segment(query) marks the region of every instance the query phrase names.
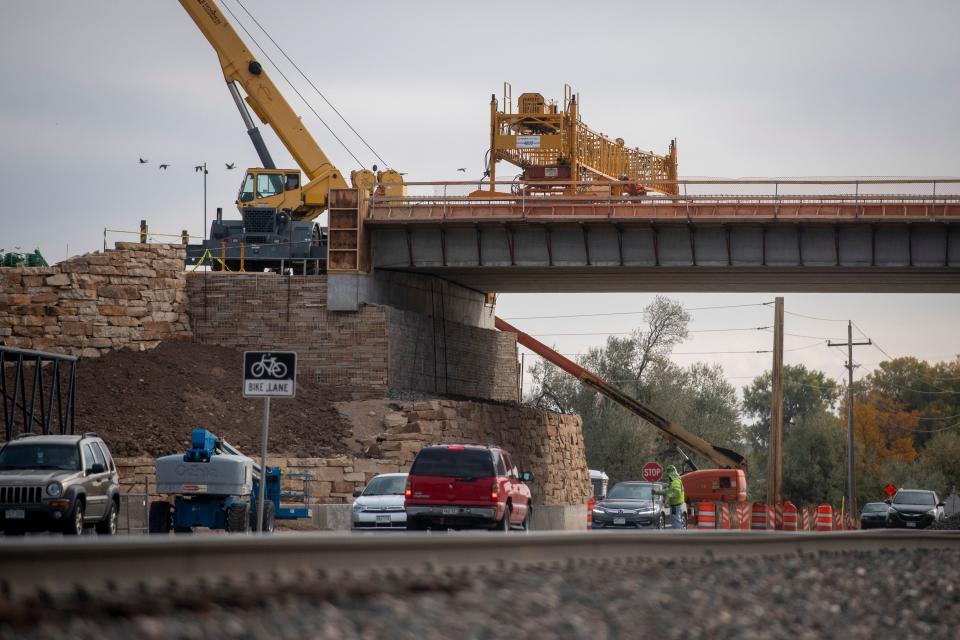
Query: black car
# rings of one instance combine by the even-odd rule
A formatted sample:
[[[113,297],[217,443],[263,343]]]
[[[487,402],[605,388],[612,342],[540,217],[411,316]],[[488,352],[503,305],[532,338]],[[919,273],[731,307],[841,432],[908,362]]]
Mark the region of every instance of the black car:
[[[895,495],[892,500],[888,500],[888,527],[903,528],[926,528],[934,523],[942,520],[944,503],[940,501],[936,493],[929,490],[909,490],[901,489]]]
[[[865,505],[860,516],[860,529],[885,528],[888,524],[888,512],[890,508],[886,502],[873,502]]]
[[[608,493],[606,498],[595,505],[592,512],[592,529],[633,528],[664,528],[667,520],[662,497],[653,494],[653,490],[663,487],[658,483],[631,481],[617,483]]]

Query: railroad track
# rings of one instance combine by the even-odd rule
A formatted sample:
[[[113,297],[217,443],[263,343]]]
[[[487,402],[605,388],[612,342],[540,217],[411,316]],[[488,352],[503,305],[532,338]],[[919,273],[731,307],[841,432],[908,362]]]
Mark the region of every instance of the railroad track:
[[[773,532],[556,532],[510,535],[478,533],[387,535],[307,534],[141,537],[98,539],[5,540],[0,545],[0,599],[12,601],[36,597],[116,595],[131,589],[143,594],[186,588],[214,588],[218,585],[295,583],[311,580],[337,581],[442,576],[494,570],[516,566],[563,567],[640,561],[661,558],[710,559],[749,556],[781,556],[888,549],[960,549],[960,532],[907,532],[882,530],[810,534]]]

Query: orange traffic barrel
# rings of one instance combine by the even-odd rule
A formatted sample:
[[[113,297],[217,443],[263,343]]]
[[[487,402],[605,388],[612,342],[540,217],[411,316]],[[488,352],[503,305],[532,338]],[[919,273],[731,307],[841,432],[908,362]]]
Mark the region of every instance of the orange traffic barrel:
[[[751,505],[747,503],[736,504],[736,511],[737,521],[735,529],[748,530],[751,528]]]
[[[816,531],[833,531],[833,513],[832,506],[828,504],[822,504],[817,507],[816,524]]]
[[[791,501],[786,501],[782,506],[782,529],[785,531],[797,531],[799,523],[799,515],[797,507]]]
[[[768,528],[767,525],[768,520],[767,513],[767,508],[764,502],[755,502],[752,507],[751,524],[751,530],[764,530]]]
[[[697,528],[704,529],[716,529],[716,505],[713,503],[701,503],[697,505]]]
[[[587,504],[587,519],[586,528],[590,531],[592,528],[593,514],[593,510],[597,504],[597,500],[593,497],[591,497]]]

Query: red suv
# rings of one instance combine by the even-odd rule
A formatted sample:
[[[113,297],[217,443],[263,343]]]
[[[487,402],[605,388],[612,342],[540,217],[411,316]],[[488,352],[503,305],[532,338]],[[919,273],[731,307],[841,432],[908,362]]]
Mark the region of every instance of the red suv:
[[[424,530],[430,528],[485,528],[506,531],[511,529],[528,530],[532,512],[530,490],[524,482],[534,480],[530,472],[519,473],[508,453],[499,447],[449,444],[425,447],[417,454],[408,476],[405,492],[405,506],[408,530]]]

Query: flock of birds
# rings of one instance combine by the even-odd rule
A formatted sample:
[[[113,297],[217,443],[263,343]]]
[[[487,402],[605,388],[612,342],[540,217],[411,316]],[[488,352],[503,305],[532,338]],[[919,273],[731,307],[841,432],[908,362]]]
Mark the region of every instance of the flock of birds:
[[[196,165],[194,168],[195,172],[200,172],[209,173],[206,169],[205,165]],[[224,163],[226,170],[232,170],[236,168],[236,163]],[[169,163],[162,163],[157,166],[161,170],[166,170],[172,165]],[[149,164],[150,160],[139,157],[139,164]]]

